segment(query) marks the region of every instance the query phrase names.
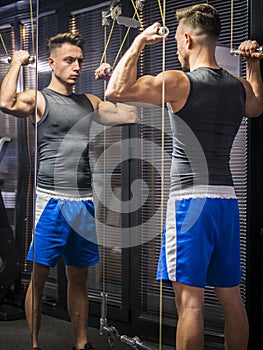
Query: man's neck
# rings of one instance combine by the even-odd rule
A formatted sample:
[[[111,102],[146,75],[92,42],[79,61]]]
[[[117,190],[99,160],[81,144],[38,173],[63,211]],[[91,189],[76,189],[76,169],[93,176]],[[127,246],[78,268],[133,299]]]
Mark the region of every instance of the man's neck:
[[[60,83],[61,82],[56,82],[53,80],[51,80],[50,85],[49,83],[48,88],[53,90],[59,93],[64,95],[68,95],[72,94],[73,90],[73,86],[72,85],[68,85]]]
[[[219,66],[216,60],[214,52],[204,49],[199,51],[193,52],[189,60],[190,71],[200,67],[207,67],[216,69],[220,67]]]

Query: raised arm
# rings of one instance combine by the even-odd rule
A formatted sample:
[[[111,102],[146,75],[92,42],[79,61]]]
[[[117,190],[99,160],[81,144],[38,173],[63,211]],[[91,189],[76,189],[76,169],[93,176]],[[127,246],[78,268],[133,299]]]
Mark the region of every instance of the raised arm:
[[[257,42],[251,40],[247,40],[240,44],[238,49],[240,54],[246,61],[246,80],[247,81],[243,82],[246,92],[246,116],[249,117],[260,116],[263,112],[263,88],[261,72],[260,65],[260,60],[261,56],[260,53],[256,52],[256,48],[259,46]]]
[[[163,37],[157,34],[160,27],[160,23],[155,23],[146,29],[136,37],[132,44],[113,71],[106,90],[106,97],[111,100],[121,102],[142,102],[156,105],[160,105],[162,101],[162,92],[163,80],[165,83],[165,94],[166,102],[170,102],[175,100],[175,89],[178,83],[178,79],[182,78],[182,72],[174,71],[168,71],[161,73],[154,77],[149,75],[144,76],[137,79],[137,66],[139,55],[146,45],[162,42]]]
[[[0,93],[0,107],[3,112],[13,115],[17,117],[26,117],[34,114],[35,104],[35,90],[28,90],[23,92],[17,93],[17,89],[18,79],[20,71],[21,66],[28,64],[30,56],[28,52],[20,50],[15,52],[12,58],[9,70],[2,83]]]

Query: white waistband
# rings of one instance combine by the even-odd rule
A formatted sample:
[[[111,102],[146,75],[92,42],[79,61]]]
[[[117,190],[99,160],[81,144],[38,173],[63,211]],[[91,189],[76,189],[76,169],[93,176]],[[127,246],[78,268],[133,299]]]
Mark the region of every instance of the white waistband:
[[[206,185],[208,186],[203,185],[199,185],[197,186],[196,186],[184,189],[177,190],[170,193],[169,197],[172,198],[180,199],[195,198],[215,198],[232,199],[230,198],[237,199],[234,188],[233,186],[224,186]]]
[[[48,190],[41,188],[37,187],[36,191],[36,195],[37,194],[44,197],[60,199],[71,200],[76,201],[89,200],[93,200],[93,198],[92,194],[88,194],[90,193],[83,195],[79,194],[78,193],[76,197],[76,193],[72,194],[68,193],[62,193],[54,191]]]

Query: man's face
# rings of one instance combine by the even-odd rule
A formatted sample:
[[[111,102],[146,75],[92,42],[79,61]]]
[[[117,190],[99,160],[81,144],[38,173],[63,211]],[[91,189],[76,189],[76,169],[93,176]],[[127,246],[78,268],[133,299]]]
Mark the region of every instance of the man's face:
[[[57,48],[51,53],[51,57],[49,58],[49,62],[54,75],[61,82],[65,84],[71,85],[75,85],[80,75],[81,67],[83,60],[83,54],[82,49],[78,47],[69,43],[64,43],[61,47]]]
[[[184,27],[180,22],[176,30],[175,39],[177,43],[177,52],[178,58],[180,62],[183,69],[185,69],[189,70],[189,59],[187,47],[186,33],[184,29]]]

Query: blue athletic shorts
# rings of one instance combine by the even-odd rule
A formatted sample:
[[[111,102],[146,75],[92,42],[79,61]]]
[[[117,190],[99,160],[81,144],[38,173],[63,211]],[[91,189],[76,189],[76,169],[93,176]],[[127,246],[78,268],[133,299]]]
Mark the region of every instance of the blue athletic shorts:
[[[60,256],[63,257],[65,265],[70,265],[78,267],[86,267],[96,264],[99,260],[99,255],[96,237],[94,210],[94,204],[92,198],[88,199],[64,199],[51,197],[46,194],[38,193],[36,200],[36,220],[34,236],[28,254],[27,259],[51,267],[55,266]]]
[[[166,226],[164,231],[157,272],[157,279],[162,280],[175,281],[189,285],[204,288],[205,286],[224,287],[231,287],[239,285],[241,276],[240,255],[240,242],[239,213],[238,202],[236,198],[227,199],[223,198],[189,198],[176,200],[170,198],[167,207],[167,213]]]

